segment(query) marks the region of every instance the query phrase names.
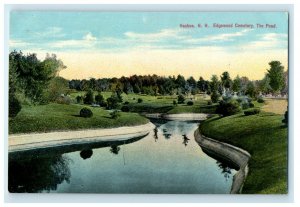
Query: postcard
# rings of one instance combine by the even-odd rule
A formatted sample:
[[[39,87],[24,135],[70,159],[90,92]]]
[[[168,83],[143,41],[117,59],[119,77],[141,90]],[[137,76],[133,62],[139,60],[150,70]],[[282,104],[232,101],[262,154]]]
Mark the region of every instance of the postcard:
[[[54,11],[12,10],[9,16],[9,88],[8,183],[8,192],[13,193],[86,193],[115,194],[288,194],[288,188],[288,35],[289,12],[113,12],[95,11]]]

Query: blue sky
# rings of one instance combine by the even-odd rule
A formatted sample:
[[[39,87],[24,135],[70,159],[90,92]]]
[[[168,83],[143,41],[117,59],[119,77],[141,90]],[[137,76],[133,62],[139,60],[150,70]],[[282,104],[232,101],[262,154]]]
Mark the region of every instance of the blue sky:
[[[153,69],[171,67],[170,63],[163,64],[166,60],[160,61],[159,57],[153,57],[163,52],[168,53],[182,57],[192,51],[198,51],[200,56],[192,58],[203,58],[203,55],[211,55],[216,54],[216,59],[228,59],[226,63],[234,65],[230,59],[242,53],[254,54],[263,52],[273,54],[275,59],[282,54],[287,57],[288,23],[288,14],[283,12],[262,12],[258,13],[248,12],[165,12],[158,13],[154,12],[61,12],[15,11],[10,13],[10,50],[19,50],[44,54],[48,52],[60,54],[64,57],[63,61],[69,62],[68,57],[75,53],[92,53],[97,60],[97,54],[101,57],[105,54],[115,55],[116,59],[120,61],[119,66],[111,66],[111,69],[120,67],[123,55],[134,52],[147,53]],[[139,62],[133,65],[125,61],[124,65],[129,64],[133,67],[145,65],[147,61],[141,62],[141,58],[132,54],[130,61]],[[213,23],[222,24],[233,24],[233,28],[214,28]],[[257,23],[264,25],[269,24],[276,24],[276,28],[256,28]],[[253,24],[254,28],[234,28],[236,24]],[[94,70],[104,70],[100,63],[93,63]],[[182,28],[179,24],[193,24],[196,28]],[[183,66],[192,60],[187,57],[181,60]],[[287,64],[287,58],[282,56],[284,64]],[[71,69],[76,65],[73,61],[70,65]],[[197,28],[197,24],[201,24],[204,28]],[[158,67],[153,62],[160,62]],[[212,64],[208,61],[208,67]],[[209,27],[205,28],[206,23]]]

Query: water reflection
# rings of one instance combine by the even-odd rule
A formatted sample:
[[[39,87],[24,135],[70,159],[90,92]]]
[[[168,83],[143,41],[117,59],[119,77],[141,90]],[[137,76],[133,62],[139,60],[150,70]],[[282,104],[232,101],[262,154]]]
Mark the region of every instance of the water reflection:
[[[8,180],[9,192],[22,193],[26,192],[29,193],[33,193],[45,191],[56,190],[58,185],[65,181],[68,183],[70,182],[71,173],[69,168],[69,164],[70,160],[64,156],[58,155],[57,156],[37,157],[28,157],[24,160],[20,161],[12,160],[9,161],[9,178]]]
[[[116,155],[119,153],[120,149],[121,148],[117,145],[112,145],[110,149],[110,152]]]
[[[181,136],[183,136],[183,143],[186,147],[188,143],[189,139],[190,140],[185,134]]]
[[[82,150],[80,153],[81,158],[85,159],[84,160],[89,158],[93,155],[93,151],[90,149],[86,150]]]
[[[158,129],[159,128],[155,127],[154,131],[154,135],[155,143],[158,139]]]
[[[221,173],[225,176],[224,177],[226,180],[227,182],[230,178],[232,173],[232,170],[229,166],[229,165],[223,162],[220,162],[218,161],[216,162],[218,166],[222,171]]]
[[[120,147],[118,146],[135,142],[145,137],[146,136],[142,136],[122,141],[105,141],[94,143],[80,144],[32,150],[29,151],[15,152],[9,154],[8,179],[9,192],[16,193],[34,193],[46,191],[47,192],[57,190],[58,185],[65,181],[70,184],[71,172],[69,165],[73,160],[64,155],[71,152],[80,151],[80,157],[84,160],[92,157],[94,149],[106,147],[110,147],[110,151],[114,154],[118,154]]]

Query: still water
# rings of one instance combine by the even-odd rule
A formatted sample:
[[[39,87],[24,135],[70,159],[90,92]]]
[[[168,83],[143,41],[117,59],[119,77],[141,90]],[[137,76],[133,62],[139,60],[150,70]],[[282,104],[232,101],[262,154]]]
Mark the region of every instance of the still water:
[[[233,176],[236,171],[225,164],[219,162],[204,153],[194,139],[193,134],[199,123],[182,121],[162,121],[161,123],[153,122],[156,126],[154,130],[146,136],[117,142],[106,142],[92,143],[88,145],[67,146],[28,152],[9,154],[9,192],[39,192],[62,193],[187,193],[229,193],[230,191]]]

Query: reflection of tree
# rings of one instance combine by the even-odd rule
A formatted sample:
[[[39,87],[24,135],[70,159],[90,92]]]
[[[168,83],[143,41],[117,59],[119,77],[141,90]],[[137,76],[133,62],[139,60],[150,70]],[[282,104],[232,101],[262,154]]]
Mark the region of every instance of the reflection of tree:
[[[84,160],[89,158],[93,155],[93,151],[90,149],[86,150],[82,150],[80,153],[80,155]]]
[[[222,170],[222,175],[223,173],[226,180],[227,181],[230,177],[231,173],[231,169],[227,164],[219,162],[218,160],[217,163],[220,169]]]
[[[117,155],[120,150],[120,147],[117,145],[112,145],[110,151],[112,153]]]
[[[182,134],[183,138],[183,143],[186,147],[187,145],[187,144],[190,139],[184,134],[183,136]]]
[[[44,190],[48,191],[52,190],[56,190],[58,185],[65,181],[69,183],[69,180],[71,176],[70,170],[68,166],[70,160],[60,155],[48,157],[30,157],[26,159],[22,160],[9,160],[9,167],[8,171],[9,175],[8,182],[8,187],[10,192],[15,192],[19,193],[26,192],[31,193],[40,192]]]
[[[155,143],[158,139],[158,130],[157,126],[154,130],[154,135]]]

